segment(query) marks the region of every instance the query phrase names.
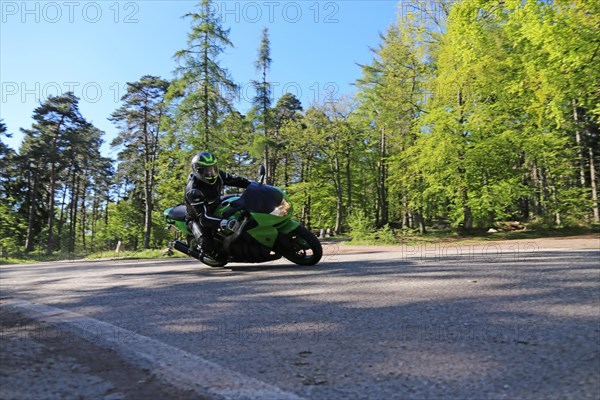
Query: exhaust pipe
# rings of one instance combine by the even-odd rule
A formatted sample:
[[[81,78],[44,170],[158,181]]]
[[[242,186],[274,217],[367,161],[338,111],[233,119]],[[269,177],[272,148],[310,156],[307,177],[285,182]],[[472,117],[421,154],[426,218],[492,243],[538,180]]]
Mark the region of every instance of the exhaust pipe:
[[[173,247],[177,250],[185,254],[195,258],[199,260],[201,260],[202,256],[202,254],[198,251],[190,247],[186,244],[178,240],[177,240],[173,242]]]

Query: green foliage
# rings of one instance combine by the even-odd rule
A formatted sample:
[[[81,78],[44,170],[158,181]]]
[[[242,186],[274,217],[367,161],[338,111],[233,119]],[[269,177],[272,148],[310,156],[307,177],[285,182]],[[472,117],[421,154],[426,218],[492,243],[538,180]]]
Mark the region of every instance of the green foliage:
[[[0,199],[0,249],[5,249],[12,253],[18,251],[23,244],[22,239],[27,227],[23,220],[19,216],[10,206],[11,201],[8,199]]]
[[[375,235],[379,244],[391,245],[398,244],[398,240],[394,231],[389,224],[387,224],[377,231]]]
[[[348,218],[348,224],[350,228],[349,234],[353,242],[368,241],[374,239],[374,222],[364,211],[360,210],[351,214]]]

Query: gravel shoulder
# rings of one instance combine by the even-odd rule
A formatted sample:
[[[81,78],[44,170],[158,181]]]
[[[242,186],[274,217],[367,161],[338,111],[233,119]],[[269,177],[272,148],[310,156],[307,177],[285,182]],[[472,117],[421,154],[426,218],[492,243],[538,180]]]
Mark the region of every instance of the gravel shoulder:
[[[138,369],[122,361],[118,354],[108,349],[102,349],[64,330],[28,319],[17,313],[0,308],[0,398],[4,400],[45,399],[104,399],[102,400],[169,398],[186,399],[198,399],[197,395],[179,389],[156,380],[151,371]]]

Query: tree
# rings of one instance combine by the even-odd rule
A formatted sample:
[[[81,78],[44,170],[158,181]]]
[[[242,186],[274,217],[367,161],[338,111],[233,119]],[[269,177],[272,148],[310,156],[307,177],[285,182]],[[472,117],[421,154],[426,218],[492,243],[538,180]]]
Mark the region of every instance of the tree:
[[[273,143],[280,151],[278,150],[279,158],[272,161],[276,164],[283,166],[283,175],[279,180],[286,188],[290,181],[290,168],[294,158],[295,150],[290,149],[287,143],[286,138],[282,136],[281,131],[286,124],[301,117],[300,113],[303,109],[300,100],[290,93],[286,93],[279,98],[275,107],[272,111],[273,117],[273,124],[272,128],[273,132]],[[274,175],[272,178],[274,182],[278,179]]]
[[[215,137],[218,125],[224,114],[232,110],[231,99],[236,87],[231,79],[227,70],[219,65],[218,58],[223,51],[232,44],[228,37],[229,30],[224,29],[210,0],[202,0],[199,13],[189,13],[184,16],[192,19],[192,28],[187,40],[187,48],[176,52],[175,59],[179,64],[176,70],[176,78],[170,86],[166,97],[169,102],[174,105],[174,121],[179,131],[187,133],[187,141],[190,147],[208,149]]]
[[[145,75],[139,81],[127,83],[127,92],[121,99],[123,105],[112,114],[110,120],[114,122],[120,129],[119,135],[111,142],[111,147],[121,147],[118,157],[130,180],[140,181],[143,186],[145,216],[144,221],[144,231],[143,248],[150,248],[152,221],[157,165],[162,118],[165,113],[165,102],[164,97],[169,84],[167,81],[155,76]]]
[[[18,189],[19,173],[19,161],[16,152],[2,141],[2,136],[11,137],[7,132],[7,127],[0,119],[0,158],[3,162],[0,162],[0,246],[4,249],[14,250],[18,248],[23,231],[23,221],[21,217],[15,210],[18,206],[20,197]]]
[[[51,253],[54,247],[55,196],[61,173],[68,168],[74,166],[71,162],[76,154],[88,154],[90,150],[99,147],[99,132],[91,136],[87,134],[92,132],[91,126],[81,115],[78,108],[78,99],[71,91],[59,96],[50,96],[45,102],[35,109],[33,115],[34,123],[31,129],[21,129],[25,136],[20,152],[30,168],[28,185],[29,189],[29,217],[26,250],[30,252],[33,248],[33,240],[36,204],[40,199],[40,189],[47,184],[47,207],[45,207],[47,222],[46,227],[47,233],[46,252]]]
[[[262,145],[263,149],[263,160],[266,170],[265,180],[269,184],[273,184],[272,179],[275,173],[276,163],[271,161],[269,155],[270,141],[269,132],[271,128],[271,91],[269,82],[267,80],[267,72],[269,71],[272,60],[270,57],[270,43],[268,33],[268,28],[263,28],[261,42],[258,52],[258,58],[255,64],[255,68],[261,75],[261,81],[252,81],[256,91],[256,95],[253,100],[254,107],[256,108],[256,116],[260,119],[260,123],[263,133]]]
[[[0,157],[3,161],[0,165],[0,198],[6,198],[8,194],[8,189],[7,184],[11,177],[10,168],[11,162],[15,155],[14,151],[7,145],[2,141],[2,136],[11,137],[12,135],[5,133],[7,132],[7,128],[3,121],[0,118]]]
[[[541,191],[557,191],[559,199],[564,194],[568,197],[557,201],[556,216],[560,215],[558,204],[568,204],[571,213],[580,207],[573,203],[585,204],[595,222],[600,221],[595,168],[597,163],[598,135],[600,111],[600,93],[596,85],[600,77],[600,70],[597,66],[600,55],[600,8],[597,2],[583,0],[573,1],[559,0],[551,3],[533,2],[511,4],[512,12],[508,14],[507,31],[516,51],[520,53],[524,69],[523,80],[530,91],[531,101],[527,109],[529,113],[538,117],[534,121],[540,130],[550,131],[557,141],[557,150],[561,160],[569,158],[575,161],[573,169],[578,171],[579,188],[589,199],[580,198],[574,201],[570,191],[577,195],[577,191],[556,181],[551,189],[541,187]],[[537,170],[536,175],[555,175],[549,180],[557,180],[558,169],[550,172],[547,167],[539,166],[542,157],[537,156],[535,163]],[[547,147],[531,146],[534,151],[542,150]],[[572,167],[564,165],[565,178],[570,175],[566,170]],[[542,186],[544,179],[538,179]]]
[[[424,89],[425,82],[431,75],[430,68],[425,62],[429,38],[423,26],[418,23],[409,20],[390,26],[381,39],[379,49],[373,50],[375,58],[372,64],[362,66],[363,76],[356,82],[359,89],[357,96],[359,103],[357,111],[364,121],[363,126],[368,138],[375,168],[377,172],[375,176],[376,189],[375,220],[378,227],[384,226],[390,219],[390,196],[394,197],[392,204],[399,204],[403,207],[395,207],[396,212],[414,212],[420,221],[422,212],[420,204],[410,204],[407,178],[397,168],[390,173],[390,161],[396,153],[402,152],[413,145],[417,132],[416,126],[425,102]],[[395,193],[390,193],[390,182],[394,185]],[[417,209],[410,210],[411,205]]]

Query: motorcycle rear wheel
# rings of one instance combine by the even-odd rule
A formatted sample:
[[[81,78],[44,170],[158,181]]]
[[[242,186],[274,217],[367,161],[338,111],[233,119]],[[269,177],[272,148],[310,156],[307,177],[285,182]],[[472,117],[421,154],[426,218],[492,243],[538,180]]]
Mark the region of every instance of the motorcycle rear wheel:
[[[288,260],[296,264],[305,266],[317,264],[320,260],[323,252],[321,244],[314,234],[302,226],[300,226],[294,230],[279,241],[276,251]]]

